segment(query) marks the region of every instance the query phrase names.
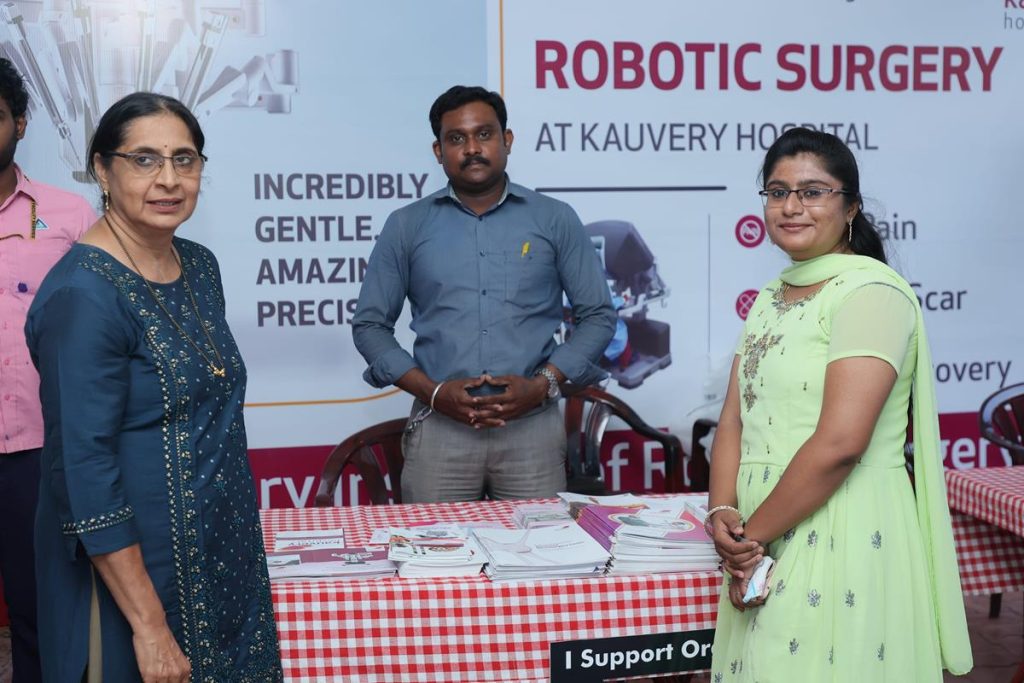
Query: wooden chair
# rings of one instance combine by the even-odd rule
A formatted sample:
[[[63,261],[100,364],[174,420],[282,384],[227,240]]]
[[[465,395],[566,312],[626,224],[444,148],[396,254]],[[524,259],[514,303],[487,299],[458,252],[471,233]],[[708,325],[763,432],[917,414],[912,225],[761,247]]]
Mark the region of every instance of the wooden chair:
[[[613,415],[622,420],[637,433],[660,443],[664,449],[666,492],[679,492],[685,489],[682,476],[685,454],[678,437],[655,429],[646,423],[633,409],[620,399],[596,387],[566,388],[565,419],[567,438],[567,460],[569,468],[569,490],[581,493],[600,494],[607,493],[604,483],[600,478],[600,446],[609,421]],[[703,481],[704,489],[690,486],[690,490],[706,490],[706,476]]]
[[[372,504],[397,504],[401,504],[401,476],[403,465],[401,442],[407,422],[407,418],[397,418],[370,426],[344,439],[329,454],[322,471],[314,504],[319,507],[330,507],[334,505],[334,492],[342,472],[350,464],[354,465],[365,483]],[[389,492],[385,480],[385,475],[389,477],[391,488]]]
[[[986,439],[1007,451],[1013,465],[1024,465],[1024,382],[1004,388],[990,395],[983,403],[979,412],[979,424],[981,435]]]

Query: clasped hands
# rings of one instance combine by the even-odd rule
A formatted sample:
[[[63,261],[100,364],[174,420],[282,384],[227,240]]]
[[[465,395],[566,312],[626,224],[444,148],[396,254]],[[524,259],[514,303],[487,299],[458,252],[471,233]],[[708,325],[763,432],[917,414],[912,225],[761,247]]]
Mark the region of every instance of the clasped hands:
[[[711,521],[712,535],[716,550],[722,559],[722,567],[729,575],[729,598],[734,607],[740,611],[753,607],[758,607],[764,604],[765,600],[760,598],[744,603],[743,598],[750,578],[754,570],[765,554],[765,549],[758,541],[746,540],[743,536],[745,530],[742,521],[736,513],[730,510],[722,510],[714,514]]]
[[[530,378],[517,375],[506,375],[495,377],[485,374],[478,377],[449,380],[440,387],[434,399],[434,409],[451,418],[478,429],[501,427],[508,421],[522,415],[543,403],[547,395],[548,381],[541,375]],[[485,385],[503,388],[503,392],[476,397],[468,392]]]

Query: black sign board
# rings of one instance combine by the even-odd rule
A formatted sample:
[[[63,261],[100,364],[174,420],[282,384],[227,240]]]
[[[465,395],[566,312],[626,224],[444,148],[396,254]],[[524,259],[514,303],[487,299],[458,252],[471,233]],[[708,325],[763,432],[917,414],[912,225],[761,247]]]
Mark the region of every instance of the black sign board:
[[[550,644],[550,683],[589,683],[635,676],[685,672],[710,668],[714,629],[597,639],[556,642]]]

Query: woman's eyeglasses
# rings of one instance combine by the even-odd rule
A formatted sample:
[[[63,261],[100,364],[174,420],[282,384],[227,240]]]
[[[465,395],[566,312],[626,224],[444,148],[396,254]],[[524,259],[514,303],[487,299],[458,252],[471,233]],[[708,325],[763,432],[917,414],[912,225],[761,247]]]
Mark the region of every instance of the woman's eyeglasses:
[[[774,188],[763,190],[758,192],[766,206],[781,206],[787,201],[790,194],[794,192],[803,206],[813,207],[823,205],[832,194],[853,194],[847,190],[819,187],[809,187],[798,189]]]
[[[122,158],[128,161],[130,169],[137,175],[141,177],[149,177],[158,174],[167,160],[171,161],[172,167],[179,176],[186,177],[192,177],[200,174],[207,159],[203,154],[197,154],[185,153],[167,156],[146,152],[131,153],[119,152],[108,152],[105,156],[113,156]]]

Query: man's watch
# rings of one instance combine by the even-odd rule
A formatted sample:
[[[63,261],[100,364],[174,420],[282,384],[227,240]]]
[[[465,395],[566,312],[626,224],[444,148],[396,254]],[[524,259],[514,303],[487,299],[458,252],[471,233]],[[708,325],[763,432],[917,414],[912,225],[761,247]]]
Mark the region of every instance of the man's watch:
[[[554,372],[546,367],[542,367],[537,374],[543,376],[547,379],[548,383],[547,398],[550,400],[560,399],[561,395],[558,379]]]

